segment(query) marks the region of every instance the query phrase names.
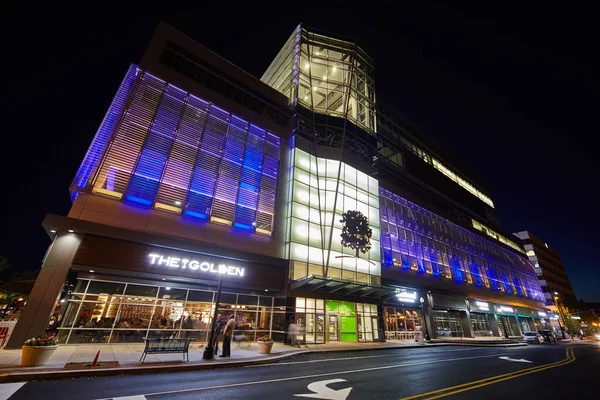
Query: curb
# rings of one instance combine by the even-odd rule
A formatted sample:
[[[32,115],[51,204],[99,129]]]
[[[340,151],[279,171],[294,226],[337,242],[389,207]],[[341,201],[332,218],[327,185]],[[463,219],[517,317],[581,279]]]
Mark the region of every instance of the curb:
[[[302,350],[263,359],[254,359],[242,361],[219,362],[200,364],[168,365],[156,365],[140,367],[111,368],[87,370],[54,371],[48,372],[10,372],[4,374],[0,373],[0,383],[7,383],[49,380],[74,379],[79,378],[108,376],[131,375],[153,373],[164,373],[227,368],[237,368],[249,366],[269,364],[278,361],[287,359],[296,356],[311,353],[321,353],[349,351],[355,352],[366,351],[379,351],[391,349],[405,349],[429,347],[460,346],[487,347],[504,347],[521,346],[527,344],[499,345],[488,345],[472,343],[444,343],[434,343],[396,346],[343,349],[324,349]]]

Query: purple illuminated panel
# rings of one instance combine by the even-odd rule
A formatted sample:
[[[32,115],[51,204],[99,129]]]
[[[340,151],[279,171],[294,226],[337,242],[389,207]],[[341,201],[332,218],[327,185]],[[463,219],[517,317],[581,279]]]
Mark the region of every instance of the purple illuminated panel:
[[[131,65],[112,102],[107,113],[98,130],[77,172],[72,185],[72,201],[75,200],[77,192],[85,189],[90,179],[96,172],[100,163],[101,158],[105,152],[111,138],[121,116],[138,74],[138,69],[135,65]]]
[[[381,248],[382,264],[389,267],[396,266],[410,273],[423,274],[444,278],[460,283],[481,286],[511,294],[540,300],[544,298],[532,265],[528,260],[489,241],[391,192],[380,187]]]
[[[106,118],[76,177],[84,186],[87,178],[94,175],[92,193],[113,198],[138,207],[155,209],[200,221],[208,221],[267,235],[272,235],[275,207],[275,197],[279,165],[280,138],[220,108],[132,66],[109,112],[113,119]]]

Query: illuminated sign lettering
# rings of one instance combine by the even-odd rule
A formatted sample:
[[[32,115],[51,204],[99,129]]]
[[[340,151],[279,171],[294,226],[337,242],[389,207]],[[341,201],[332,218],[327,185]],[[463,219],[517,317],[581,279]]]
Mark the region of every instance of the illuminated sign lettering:
[[[164,256],[160,254],[151,253],[147,256],[150,258],[150,264],[155,265],[164,266],[170,268],[191,269],[189,270],[224,275],[239,276],[243,277],[245,272],[244,268],[222,264],[217,265],[211,262],[185,258]]]
[[[489,304],[485,302],[479,301],[474,302],[479,309],[489,311]]]
[[[547,317],[547,313],[540,311],[538,311],[538,315],[542,317]]]
[[[501,312],[514,313],[514,309],[510,307],[502,306],[500,306],[496,309]]]
[[[414,303],[416,299],[417,295],[417,291],[408,291],[404,290],[396,289],[396,297],[401,301]]]

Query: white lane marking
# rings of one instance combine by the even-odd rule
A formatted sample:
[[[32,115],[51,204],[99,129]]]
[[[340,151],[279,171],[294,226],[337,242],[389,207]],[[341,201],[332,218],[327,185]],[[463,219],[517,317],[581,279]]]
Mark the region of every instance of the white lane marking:
[[[401,356],[405,354],[399,353],[395,353],[391,354],[362,356],[353,357],[335,358],[324,359],[318,360],[294,361],[286,362],[281,362],[269,364],[257,365],[252,365],[246,366],[243,368],[254,368],[275,367],[285,365],[290,365],[310,363],[315,363],[337,361],[355,360],[359,359],[376,358],[380,358]],[[457,349],[441,351],[433,352],[428,352],[428,354],[442,354],[448,352],[455,352],[460,351],[460,352],[476,350],[481,350],[473,348],[471,349]]]
[[[15,392],[19,390],[22,386],[26,384],[26,382],[20,382],[18,383],[10,383],[0,384],[0,400],[6,400],[10,398]]]
[[[324,380],[310,383],[307,387],[310,390],[315,393],[305,394],[295,394],[294,396],[300,397],[304,397],[320,399],[327,400],[345,400],[348,396],[353,387],[336,390],[327,387],[327,384],[332,383],[346,382],[346,379],[336,379]]]
[[[498,358],[509,361],[518,362],[532,363],[533,362],[525,359],[513,359],[507,356],[503,356]]]
[[[133,396],[114,397],[113,396],[112,400],[146,400],[146,397],[143,395],[135,395]]]
[[[202,387],[160,392],[149,393],[143,394],[147,396],[164,395],[174,393],[180,393],[205,390],[217,389],[260,384],[280,382],[313,378],[332,375],[340,375],[372,371],[397,368],[412,366],[438,363],[473,359],[497,357],[503,353],[497,353],[489,355],[443,359],[413,363],[398,364],[386,366],[358,369],[354,370],[331,372],[309,375],[274,379],[259,381],[253,381],[220,385]],[[100,400],[111,400],[109,398]]]

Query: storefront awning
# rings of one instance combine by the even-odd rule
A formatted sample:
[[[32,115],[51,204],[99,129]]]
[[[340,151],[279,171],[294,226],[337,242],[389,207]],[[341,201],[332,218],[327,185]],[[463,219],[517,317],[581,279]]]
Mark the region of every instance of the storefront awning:
[[[354,296],[378,300],[384,300],[395,297],[396,293],[396,289],[390,287],[376,286],[335,279],[327,277],[312,275],[296,280],[290,283],[290,290],[299,290],[319,292],[329,294],[333,294],[345,296]]]

